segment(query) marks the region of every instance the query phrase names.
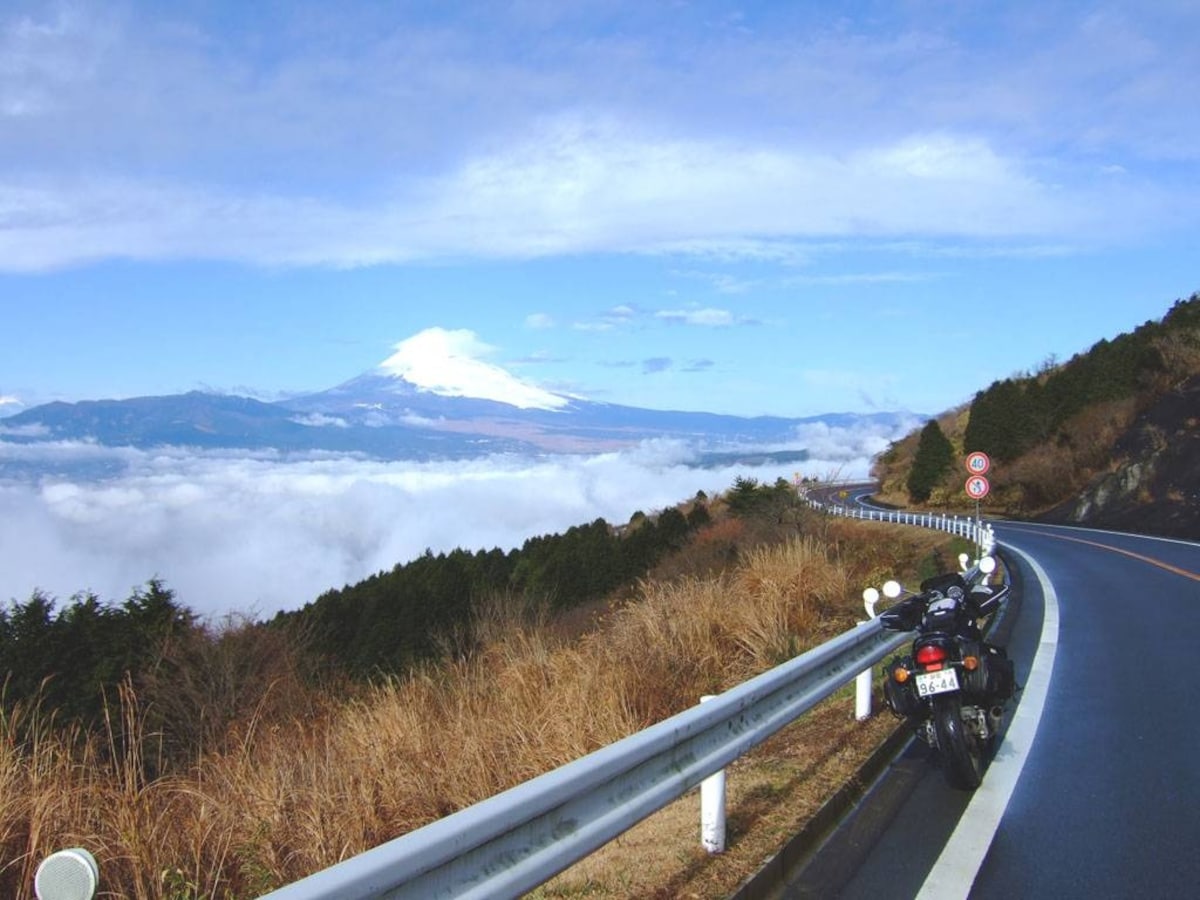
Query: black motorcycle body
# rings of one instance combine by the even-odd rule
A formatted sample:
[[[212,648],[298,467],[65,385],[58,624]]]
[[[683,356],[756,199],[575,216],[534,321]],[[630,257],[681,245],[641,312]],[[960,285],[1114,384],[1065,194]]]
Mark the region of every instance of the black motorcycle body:
[[[1015,690],[1013,667],[1005,651],[984,641],[978,624],[999,608],[1010,590],[973,583],[962,574],[952,573],[924,581],[919,592],[880,614],[881,624],[892,630],[916,632],[909,654],[891,659],[884,686],[885,699],[894,714],[910,721],[917,735],[937,753],[950,785],[967,791],[978,787],[1004,716],[1005,705]],[[979,577],[975,570],[965,575]]]

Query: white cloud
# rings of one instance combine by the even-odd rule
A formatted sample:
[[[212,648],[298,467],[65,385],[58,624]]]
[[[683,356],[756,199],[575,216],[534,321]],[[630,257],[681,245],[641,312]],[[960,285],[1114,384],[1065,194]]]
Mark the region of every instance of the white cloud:
[[[572,324],[572,329],[577,331],[602,333],[618,331],[631,325],[639,316],[639,311],[631,305],[621,304],[603,311],[596,319],[592,320],[577,321]]]
[[[917,135],[839,156],[800,146],[776,146],[648,136],[613,120],[589,121],[568,117],[548,121],[531,141],[474,160],[444,180],[436,194],[433,223],[473,223],[469,231],[488,238],[477,252],[501,255],[535,255],[592,250],[646,251],[687,242],[738,242],[755,237],[873,236],[907,234],[950,234],[993,237],[1090,230],[1081,194],[1038,180],[1031,167],[1000,154],[979,137],[944,133]]]
[[[50,436],[50,431],[49,427],[41,423],[32,423],[18,426],[7,426],[0,423],[0,436],[8,435],[13,437],[34,438],[42,438]]]
[[[726,294],[744,294],[761,285],[763,281],[752,279],[740,278],[727,273],[711,271],[687,270],[675,270],[672,274],[678,277],[700,280],[708,283],[717,293]]]
[[[527,316],[525,320],[526,327],[538,330],[550,329],[554,327],[556,323],[554,317],[545,313],[535,313]]]
[[[353,583],[431,550],[513,548],[535,535],[558,532],[601,516],[613,524],[623,523],[636,511],[652,512],[704,491],[713,494],[727,489],[738,474],[769,482],[791,476],[794,466],[701,470],[690,467],[691,452],[683,444],[659,440],[625,452],[586,457],[494,458],[441,464],[383,463],[340,457],[282,460],[270,453],[241,456],[117,450],[82,444],[11,445],[0,442],[0,463],[52,464],[56,468],[104,465],[121,473],[98,481],[81,478],[0,481],[0,599],[24,599],[36,587],[62,598],[90,588],[106,599],[123,599],[133,587],[156,575],[164,579],[186,605],[206,615],[235,610],[263,615],[304,605],[327,589]],[[804,465],[804,472],[866,475],[868,440],[860,435],[807,434],[826,456]]]
[[[727,327],[735,324],[735,318],[732,313],[726,310],[711,308],[680,310],[662,310],[655,313],[655,318],[672,323],[712,327]]]
[[[307,415],[294,418],[291,420],[297,424],[311,427],[329,427],[346,428],[350,425],[345,419],[320,413],[314,413]]]
[[[793,285],[843,286],[848,285],[873,284],[916,283],[931,281],[939,276],[930,273],[886,272],[863,272],[861,273],[848,273],[819,276],[790,276],[784,280],[784,284]]]
[[[927,236],[1000,239],[1066,236],[1077,239],[1102,237],[1119,223],[1157,222],[1180,200],[1133,182],[1105,180],[1104,189],[1075,188],[1040,179],[1031,165],[1001,155],[980,138],[947,134],[913,137],[839,156],[800,147],[752,145],[641,135],[612,120],[588,129],[569,118],[546,122],[530,140],[470,159],[457,169],[401,190],[377,203],[356,203],[279,193],[240,194],[224,187],[113,176],[74,177],[0,176],[0,217],[7,223],[0,240],[0,270],[34,271],[110,258],[145,260],[189,258],[226,259],[264,264],[356,266],[452,257],[522,258],[592,252],[683,252],[728,258],[801,253],[788,243],[828,236],[866,238]],[[1120,207],[1121,216],[1099,214]]]
[[[833,426],[822,423],[814,423],[801,426],[796,431],[797,444],[808,449],[815,459],[827,464],[825,468],[808,464],[803,465],[806,473],[828,478],[831,472],[836,472],[838,477],[857,479],[866,477],[869,473],[869,464],[863,465],[885,450],[891,442],[919,426],[921,421],[915,415],[896,430],[883,429],[878,426],[865,423],[850,427]]]

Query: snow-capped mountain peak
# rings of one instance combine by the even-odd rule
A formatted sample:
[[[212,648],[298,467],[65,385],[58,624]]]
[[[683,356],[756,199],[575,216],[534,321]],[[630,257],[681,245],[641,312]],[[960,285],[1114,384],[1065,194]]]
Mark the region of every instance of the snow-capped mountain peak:
[[[378,374],[400,378],[421,389],[441,396],[473,398],[504,403],[523,409],[555,410],[568,406],[569,399],[522,381],[500,367],[479,359],[493,349],[468,330],[450,330],[437,327],[427,329],[397,344],[394,353],[378,367]]]

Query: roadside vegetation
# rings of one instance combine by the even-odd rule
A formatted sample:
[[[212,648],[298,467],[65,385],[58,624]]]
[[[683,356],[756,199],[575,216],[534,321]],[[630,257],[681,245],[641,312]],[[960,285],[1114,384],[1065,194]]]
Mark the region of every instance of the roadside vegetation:
[[[967,476],[961,462],[969,452],[982,451],[990,455],[994,466],[988,474],[992,490],[982,504],[985,514],[1034,517],[1078,496],[1085,488],[1130,460],[1130,452],[1124,445],[1166,440],[1152,423],[1138,425],[1140,416],[1173,394],[1193,395],[1200,372],[1200,293],[1175,302],[1160,320],[1146,322],[1131,332],[1101,341],[1064,363],[1049,358],[1039,369],[1000,380],[977,393],[970,404],[942,413],[919,430],[892,444],[877,460],[871,475],[880,483],[879,499],[897,505],[952,509],[974,507],[962,490]],[[1195,435],[1198,421],[1194,410],[1175,423],[1182,433]],[[1149,487],[1141,491],[1141,503],[1171,502],[1171,497],[1156,497]],[[1134,430],[1147,432],[1139,443]]]
[[[157,625],[115,682],[96,683],[97,705],[75,710],[54,690],[58,672],[43,672],[35,689],[11,666],[19,635],[83,614],[42,597],[32,618],[27,604],[11,604],[2,620],[8,688],[0,705],[0,896],[30,897],[37,863],[59,848],[85,846],[98,858],[106,895],[137,898],[238,898],[258,895],[397,836],[657,722],[845,630],[861,617],[860,589],[894,574],[912,580],[953,565],[957,548],[935,533],[824,517],[799,505],[791,486],[740,481],[696,515],[698,497],[666,517],[696,520],[641,576],[579,606],[504,590],[472,597],[469,619],[429,640],[432,649],[403,668],[363,677],[312,652],[312,637],[302,629],[232,619],[214,626],[199,624],[158,581],[117,607],[77,597],[115,635],[138,635],[139,614]],[[853,720],[853,700],[842,697],[823,706],[736,765],[730,775],[730,853],[712,858],[699,851],[695,797],[686,798],[540,890],[543,896],[725,896],[838,788],[894,725],[886,714],[861,725]]]

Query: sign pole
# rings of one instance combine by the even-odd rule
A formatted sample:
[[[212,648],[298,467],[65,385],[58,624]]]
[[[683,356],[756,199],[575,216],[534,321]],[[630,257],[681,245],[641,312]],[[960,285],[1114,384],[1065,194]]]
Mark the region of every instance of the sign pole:
[[[981,514],[981,501],[990,492],[990,484],[985,475],[990,470],[991,462],[990,457],[982,451],[974,451],[966,457],[965,466],[969,474],[965,487],[966,493],[976,501],[976,543],[978,548],[979,544],[978,537],[982,527]]]

